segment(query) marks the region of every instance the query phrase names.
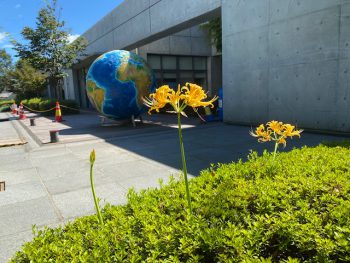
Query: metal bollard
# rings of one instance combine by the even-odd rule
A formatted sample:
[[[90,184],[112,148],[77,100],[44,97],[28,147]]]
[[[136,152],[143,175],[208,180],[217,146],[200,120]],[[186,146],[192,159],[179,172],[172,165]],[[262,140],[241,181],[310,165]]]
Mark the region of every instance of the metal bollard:
[[[0,184],[0,192],[3,191],[5,191],[5,181],[1,181]]]
[[[35,126],[35,119],[34,118],[30,118],[30,126]]]
[[[50,130],[50,142],[53,143],[59,142],[59,136],[58,138],[59,134],[59,130]]]

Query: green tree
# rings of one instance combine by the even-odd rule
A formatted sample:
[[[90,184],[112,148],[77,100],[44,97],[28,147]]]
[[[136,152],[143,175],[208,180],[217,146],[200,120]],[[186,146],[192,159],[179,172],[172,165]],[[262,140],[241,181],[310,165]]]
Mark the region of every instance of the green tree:
[[[0,92],[7,88],[8,84],[7,79],[8,81],[7,75],[10,70],[11,70],[12,66],[12,60],[11,56],[7,53],[5,49],[0,49]]]
[[[40,10],[36,19],[36,28],[24,27],[21,33],[26,42],[25,44],[13,41],[14,45],[19,57],[29,62],[35,69],[40,70],[46,73],[48,77],[48,83],[53,91],[56,98],[61,99],[63,95],[62,89],[63,79],[66,75],[64,69],[70,68],[79,55],[82,54],[83,50],[86,48],[87,42],[84,38],[80,37],[72,43],[69,43],[69,33],[65,28],[65,22],[60,17],[61,10],[57,6],[57,0],[46,1],[46,6]]]
[[[16,64],[15,69],[7,73],[7,77],[9,81],[10,85],[9,90],[15,93],[18,99],[27,99],[35,97],[40,97],[47,86],[47,82],[46,81],[47,75],[40,71],[32,67],[28,61],[24,60],[19,60]]]

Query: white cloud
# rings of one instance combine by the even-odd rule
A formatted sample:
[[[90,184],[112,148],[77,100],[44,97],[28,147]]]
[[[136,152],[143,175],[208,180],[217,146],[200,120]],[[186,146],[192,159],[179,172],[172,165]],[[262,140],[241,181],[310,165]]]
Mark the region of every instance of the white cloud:
[[[81,35],[75,34],[77,35],[69,35],[68,38],[69,43],[71,43],[79,37]]]
[[[2,41],[3,43],[6,38],[7,38],[8,34],[5,32],[0,32],[0,44]]]
[[[17,9],[21,7],[21,4],[16,4],[15,7]]]

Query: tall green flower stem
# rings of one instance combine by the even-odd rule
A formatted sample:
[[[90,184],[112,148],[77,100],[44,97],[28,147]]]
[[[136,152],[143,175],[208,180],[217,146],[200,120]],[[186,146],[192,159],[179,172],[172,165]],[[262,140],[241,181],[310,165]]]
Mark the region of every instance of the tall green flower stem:
[[[275,141],[275,145],[273,155],[273,159],[272,163],[274,163],[277,151],[278,147],[278,141]]]
[[[94,187],[93,174],[93,168],[95,160],[95,151],[93,150],[90,155],[90,182],[93,196],[96,210],[98,218],[99,223],[102,225],[103,225],[103,221],[100,210],[98,202],[96,196]]]
[[[181,153],[183,170],[186,188],[186,193],[189,209],[189,210],[192,215],[192,209],[191,198],[189,188],[187,172],[187,169],[185,155],[183,141],[181,123],[181,113],[179,112],[177,113],[178,119],[178,126],[179,140]]]

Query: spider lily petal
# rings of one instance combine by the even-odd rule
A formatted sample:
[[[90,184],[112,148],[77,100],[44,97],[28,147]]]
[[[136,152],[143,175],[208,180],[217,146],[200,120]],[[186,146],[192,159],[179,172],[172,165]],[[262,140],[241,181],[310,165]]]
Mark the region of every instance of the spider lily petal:
[[[195,84],[190,83],[186,83],[186,87],[183,87],[182,90],[184,94],[183,98],[186,104],[194,108],[202,106],[203,107],[209,106],[214,107],[213,102],[219,98],[216,96],[212,99],[208,101],[202,101],[207,98],[207,96],[204,91],[201,87]]]

